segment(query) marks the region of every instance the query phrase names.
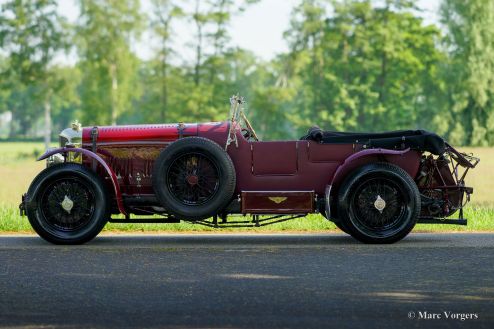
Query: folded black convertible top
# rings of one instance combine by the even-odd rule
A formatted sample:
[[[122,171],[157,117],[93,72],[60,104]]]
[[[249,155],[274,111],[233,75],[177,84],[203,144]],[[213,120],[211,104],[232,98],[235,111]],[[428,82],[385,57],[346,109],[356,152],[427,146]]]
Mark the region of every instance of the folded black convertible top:
[[[387,132],[375,133],[345,132],[324,131],[317,126],[313,126],[308,130],[308,134],[300,138],[303,140],[313,140],[320,143],[329,144],[334,144],[351,143],[362,144],[369,148],[403,149],[408,148],[439,155],[445,152],[445,142],[441,137],[434,133],[423,130],[400,130]]]

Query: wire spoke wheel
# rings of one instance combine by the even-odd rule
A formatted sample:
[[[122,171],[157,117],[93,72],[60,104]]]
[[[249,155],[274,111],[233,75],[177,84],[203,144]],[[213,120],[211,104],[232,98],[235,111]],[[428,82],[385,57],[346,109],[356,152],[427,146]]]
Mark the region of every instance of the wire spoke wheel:
[[[195,221],[205,219],[217,214],[225,208],[232,200],[236,185],[236,177],[234,165],[227,152],[214,141],[200,137],[189,137],[179,139],[163,149],[154,164],[153,173],[153,188],[160,203],[169,215],[179,219],[183,219]]]
[[[404,238],[415,226],[420,210],[420,194],[415,183],[408,173],[398,166],[387,163],[370,163],[354,170],[342,184],[338,197],[338,213],[339,219],[350,235],[364,243],[394,243]]]
[[[219,170],[215,163],[207,155],[197,152],[192,153],[187,153],[180,156],[171,164],[166,175],[166,184],[169,191],[176,200],[186,205],[194,206],[206,203],[214,197],[218,191],[220,185]]]
[[[383,178],[369,178],[360,183],[356,188],[352,198],[351,205],[354,216],[354,222],[359,229],[370,233],[384,235],[391,235],[400,230],[406,208],[406,196],[398,184],[390,180]]]
[[[85,226],[91,221],[94,211],[95,198],[94,191],[81,179],[77,177],[66,177],[49,183],[43,190],[41,194],[40,211],[45,221],[54,228],[63,231],[73,231]]]
[[[101,231],[109,219],[111,212],[109,194],[102,180],[91,170],[79,164],[71,163],[64,163],[51,166],[42,171],[32,182],[26,195],[26,213],[33,229],[44,239],[55,244],[80,244],[90,241]]]

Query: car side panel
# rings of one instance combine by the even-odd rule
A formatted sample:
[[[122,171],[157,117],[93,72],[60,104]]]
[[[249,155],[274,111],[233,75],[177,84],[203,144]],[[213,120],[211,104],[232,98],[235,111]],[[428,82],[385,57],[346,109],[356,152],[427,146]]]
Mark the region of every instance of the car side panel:
[[[326,186],[330,184],[336,171],[349,156],[362,150],[352,144],[319,144],[313,141],[302,140],[298,141],[291,141],[269,142],[258,153],[253,153],[257,145],[265,142],[248,142],[242,136],[238,136],[238,147],[231,144],[227,150],[235,165],[237,178],[237,193],[244,191],[313,191],[320,196],[324,195]],[[409,173],[411,177],[415,177],[419,166],[420,152],[410,151],[400,155],[367,156],[358,160],[355,165],[360,165],[370,162],[385,161],[396,164]],[[293,155],[284,156],[283,150],[287,149],[291,150],[296,145],[297,154],[296,169],[294,173],[292,164],[287,165],[283,162],[294,162]],[[269,174],[259,174],[256,170],[256,166],[270,171]],[[289,168],[292,172],[288,172]]]
[[[245,191],[314,191],[318,194],[323,194],[325,188],[339,165],[352,151],[352,145],[340,146],[335,150],[329,145],[318,148],[314,142],[310,141],[247,142],[242,136],[238,136],[238,147],[230,144],[228,151],[236,168],[237,182],[236,192]],[[322,154],[315,161],[311,161],[309,152],[311,146]]]
[[[287,176],[296,175],[298,172],[298,159],[299,153],[298,151],[299,143],[295,141],[270,141],[268,142],[254,142],[250,143],[251,147],[252,162],[251,167],[251,171],[254,176],[268,176],[272,175],[279,176]]]

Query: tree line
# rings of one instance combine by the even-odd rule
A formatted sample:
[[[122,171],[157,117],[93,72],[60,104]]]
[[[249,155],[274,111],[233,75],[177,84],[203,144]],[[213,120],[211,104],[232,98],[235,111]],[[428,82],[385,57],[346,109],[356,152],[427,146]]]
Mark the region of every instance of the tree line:
[[[30,138],[44,131],[46,143],[76,118],[86,126],[108,124],[211,121],[226,119],[229,95],[239,92],[248,100],[249,116],[262,137],[275,139],[296,138],[314,124],[328,130],[375,131],[402,129],[428,129],[445,136],[451,143],[461,145],[494,145],[494,2],[479,0],[443,0],[440,9],[440,21],[435,24],[426,24],[413,0],[301,0],[292,10],[289,27],[284,35],[290,50],[269,61],[262,61],[248,50],[235,47],[229,33],[232,20],[244,10],[262,0],[150,0],[151,11],[144,13],[139,0],[77,0],[79,16],[76,22],[69,22],[59,13],[57,0],[7,0],[2,3],[0,18],[0,112],[11,112],[8,138]],[[173,29],[179,21],[188,22],[195,32],[192,46],[194,58],[185,62],[175,48],[179,38]],[[131,47],[146,33],[151,34],[156,41],[152,60],[141,60]],[[59,64],[54,58],[65,52],[75,53],[76,64]]]

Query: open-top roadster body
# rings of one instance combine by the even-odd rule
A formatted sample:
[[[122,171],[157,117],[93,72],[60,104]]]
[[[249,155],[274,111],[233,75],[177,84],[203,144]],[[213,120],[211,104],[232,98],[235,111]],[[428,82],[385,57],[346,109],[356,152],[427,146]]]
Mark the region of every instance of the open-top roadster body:
[[[70,244],[83,243],[95,237],[108,221],[123,222],[172,222],[189,221],[214,227],[231,226],[261,226],[318,212],[358,240],[369,243],[392,243],[405,237],[417,222],[467,225],[461,210],[473,191],[463,183],[466,173],[477,165],[479,159],[459,152],[434,133],[418,130],[377,133],[352,133],[323,131],[316,126],[309,129],[308,134],[299,140],[281,141],[260,141],[244,113],[242,97],[233,96],[228,120],[221,122],[190,124],[164,124],[81,128],[76,124],[60,133],[60,148],[48,150],[39,160],[47,159],[47,168],[34,179],[20,206],[21,212],[26,214],[33,228],[40,236],[53,243]],[[251,216],[232,221],[232,214]],[[460,213],[458,219],[445,219],[456,212]]]

